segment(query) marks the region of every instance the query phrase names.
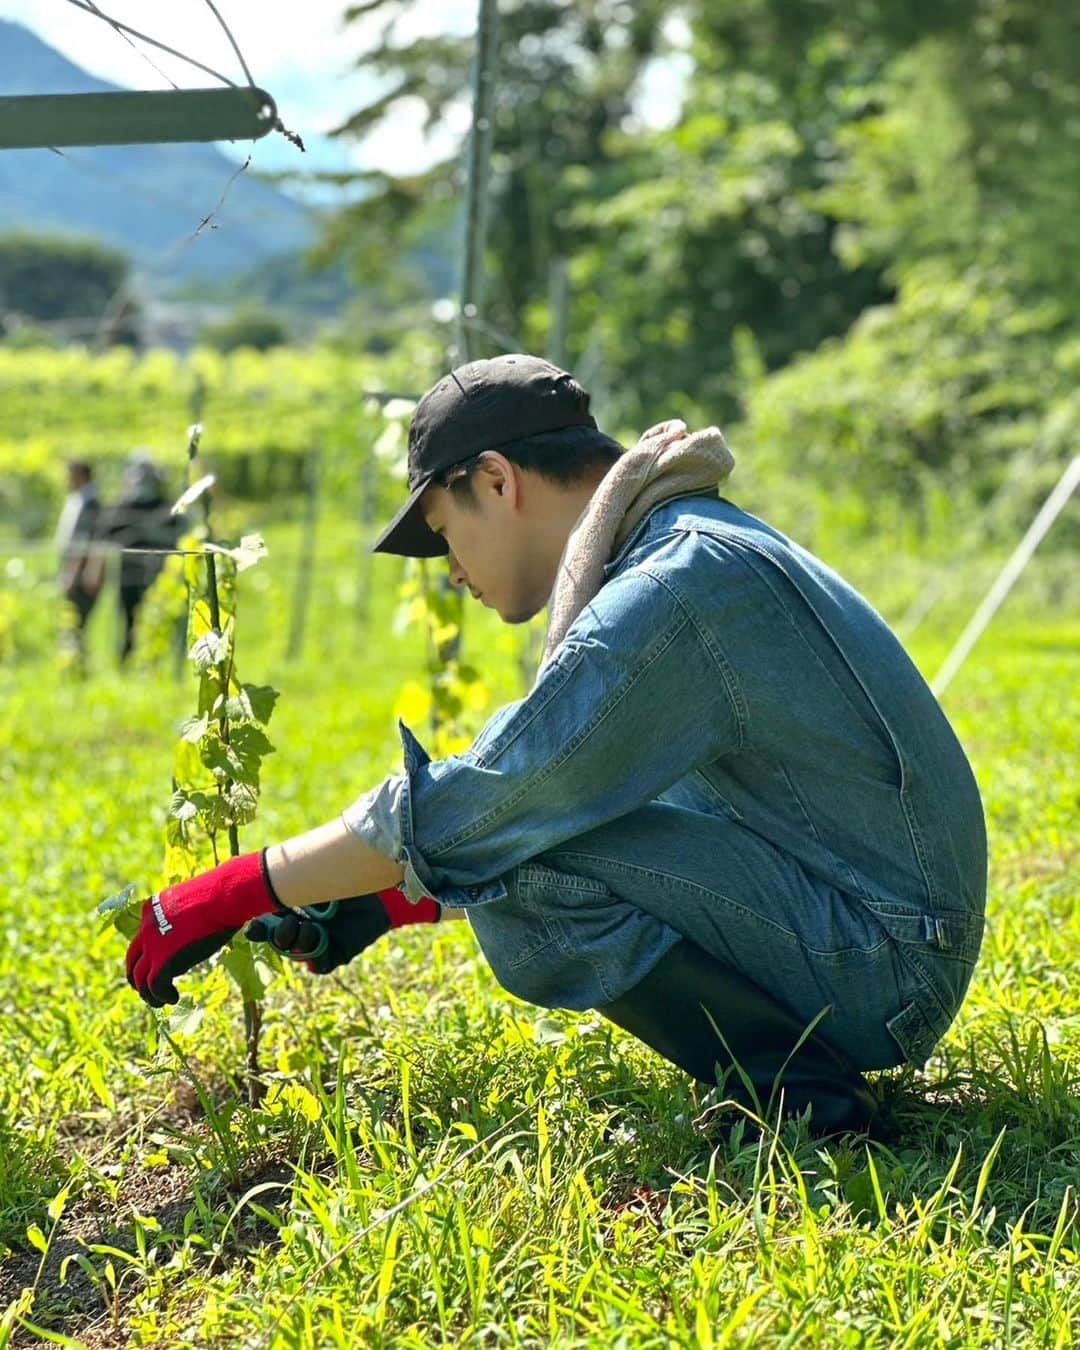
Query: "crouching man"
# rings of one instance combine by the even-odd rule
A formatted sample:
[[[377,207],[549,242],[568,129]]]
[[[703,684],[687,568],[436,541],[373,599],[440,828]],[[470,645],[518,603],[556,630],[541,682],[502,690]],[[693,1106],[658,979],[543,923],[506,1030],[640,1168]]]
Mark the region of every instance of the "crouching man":
[[[597,429],[587,395],[570,375],[531,355],[467,363],[441,380],[417,406],[409,438],[409,498],[373,547],[397,555],[448,558],[451,579],[511,624],[550,610],[541,670],[529,695],[497,712],[465,753],[433,762],[403,723],[404,772],[378,784],[329,824],[165,890],[147,902],[127,963],[130,982],[152,1006],[177,1000],[174,979],[220,948],[242,927],[325,972],[351,959],[388,928],[464,912],[501,985],[539,1006],[598,1011],[704,1082],[732,1069],[727,1090],[805,1111],[819,1132],[867,1126],[875,1103],[861,1072],[924,1061],[957,1014],[983,935],[987,845],[979,794],[965,755],[931,692],[883,620],[847,583],[798,545],[718,494],[733,459],[715,427],[690,435],[680,421],[657,425],[628,452]]]

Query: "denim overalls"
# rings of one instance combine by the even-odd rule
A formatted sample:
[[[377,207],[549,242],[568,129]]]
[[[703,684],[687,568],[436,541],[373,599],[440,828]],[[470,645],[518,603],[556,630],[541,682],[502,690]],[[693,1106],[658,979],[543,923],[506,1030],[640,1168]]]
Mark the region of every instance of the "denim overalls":
[[[605,570],[606,579],[526,698],[498,710],[466,752],[434,763],[401,722],[405,768],[350,806],[344,820],[367,844],[404,865],[406,894],[465,908],[483,952],[504,988],[542,1006],[584,1009],[610,1002],[632,988],[683,935],[743,972],[807,1023],[830,1006],[818,1030],[865,1069],[924,1062],[960,1007],[978,953],[985,905],[986,839],[980,795],[964,753],[927,685],[877,612],[833,571],[783,535],[723,499],[695,493],[665,500],[642,521]]]

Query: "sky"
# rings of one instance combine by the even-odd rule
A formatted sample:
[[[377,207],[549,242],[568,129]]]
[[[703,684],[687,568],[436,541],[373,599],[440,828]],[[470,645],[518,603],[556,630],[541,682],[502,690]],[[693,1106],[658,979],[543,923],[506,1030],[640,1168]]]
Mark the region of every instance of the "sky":
[[[341,144],[325,134],[379,94],[381,86],[357,67],[358,58],[373,46],[385,19],[373,16],[344,27],[341,19],[348,0],[303,0],[299,5],[277,0],[214,0],[232,32],[256,82],[273,95],[284,125],[302,135],[308,152],[303,154],[273,132],[255,145],[251,167],[268,172],[320,170],[381,169],[397,173],[419,171],[449,154],[470,122],[469,107],[462,105],[430,136],[424,135],[420,100],[404,100],[363,143]],[[134,48],[107,24],[66,0],[0,0],[0,18],[19,21],[89,73],[128,88],[168,88],[167,75],[182,87],[204,87],[214,82],[205,74],[151,48]],[[194,57],[239,83],[244,79],[240,63],[206,0],[98,0],[99,7],[114,17]],[[470,33],[475,29],[479,0],[411,0],[396,29],[398,42],[438,33]],[[681,93],[683,77],[676,58],[649,72],[638,113],[651,126],[667,123]],[[221,149],[243,160],[251,147],[225,145]],[[147,54],[164,76],[145,59]]]
[[[366,168],[419,170],[445,155],[457,141],[454,125],[424,137],[419,103],[399,108],[359,147],[329,140],[324,134],[377,95],[381,86],[355,66],[360,55],[374,44],[384,20],[369,18],[344,27],[341,19],[348,0],[304,0],[299,6],[277,0],[214,0],[232,32],[256,83],[272,93],[284,124],[301,135],[308,149],[304,155],[275,133],[256,143],[252,167],[267,171]],[[0,18],[20,22],[87,72],[125,87],[151,89],[169,87],[168,80],[147,61],[146,56],[180,87],[207,87],[215,82],[204,73],[152,48],[135,49],[107,24],[65,0],[0,0]],[[229,41],[204,0],[100,0],[99,7],[116,19],[190,55],[239,83],[245,81],[242,69]],[[429,34],[474,31],[477,0],[414,0],[397,28],[400,42]],[[220,147],[243,160],[251,146]],[[468,126],[468,109],[458,109],[456,129]]]

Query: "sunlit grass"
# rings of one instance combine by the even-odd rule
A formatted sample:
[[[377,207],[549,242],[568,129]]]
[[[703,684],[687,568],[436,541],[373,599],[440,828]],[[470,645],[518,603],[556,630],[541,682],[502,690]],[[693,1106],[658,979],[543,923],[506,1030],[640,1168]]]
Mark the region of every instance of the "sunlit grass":
[[[91,678],[80,684],[58,670],[50,649],[0,673],[0,778],[6,827],[0,874],[4,898],[0,1174],[2,1345],[65,1337],[75,1345],[503,1346],[1070,1346],[1080,1333],[1080,1066],[1077,745],[1080,627],[1045,601],[1055,582],[1050,567],[1023,582],[944,699],[984,791],[992,847],[990,925],[966,1007],[924,1074],[885,1075],[888,1142],[820,1144],[794,1124],[761,1138],[708,1112],[700,1091],[674,1069],[596,1017],[540,1013],[500,992],[464,925],[404,930],[337,977],[318,982],[291,970],[271,993],[265,1049],[270,1090],[257,1112],[242,1105],[240,1014],[220,971],[187,983],[202,1014],[165,1035],[123,982],[121,939],[90,921],[92,904],[126,881],[155,882],[176,722],[189,711],[190,690],[164,673],[119,675],[110,668],[107,615],[95,619]],[[396,564],[383,560],[367,623],[354,620],[358,565],[345,527],[329,539],[301,663],[285,665],[292,535],[283,529],[241,600],[238,649],[242,676],[282,688],[259,818],[242,840],[251,849],[326,819],[400,762],[392,709],[419,656],[415,641],[389,636]],[[470,612],[469,651],[501,700],[520,693],[516,635]],[[910,642],[924,672],[935,670],[965,615],[955,596]],[[875,576],[885,560],[858,555],[848,569],[892,618],[909,597]]]

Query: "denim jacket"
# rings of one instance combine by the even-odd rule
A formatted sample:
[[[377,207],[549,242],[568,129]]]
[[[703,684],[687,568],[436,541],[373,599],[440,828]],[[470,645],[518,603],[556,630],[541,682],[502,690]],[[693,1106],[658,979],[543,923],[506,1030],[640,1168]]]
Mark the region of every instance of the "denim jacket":
[[[347,825],[373,848],[404,865],[406,894],[415,901],[425,891],[451,907],[484,904],[507,894],[501,878],[511,868],[655,799],[729,816],[795,858],[808,872],[868,904],[898,939],[948,947],[950,917],[965,935],[986,901],[986,840],[980,796],[965,754],[926,683],[878,613],[832,570],[788,538],[724,499],[696,493],[667,499],[646,516],[605,569],[605,580],[527,696],[498,710],[465,753],[434,762],[401,722],[405,769],[359,799],[343,814]]]

